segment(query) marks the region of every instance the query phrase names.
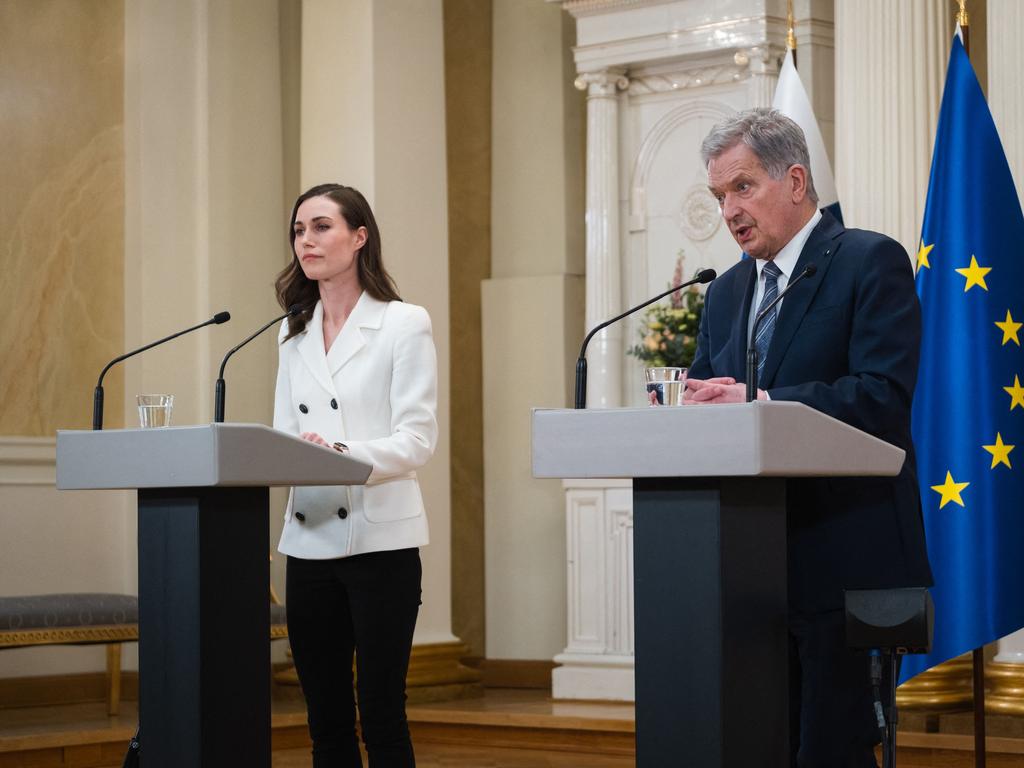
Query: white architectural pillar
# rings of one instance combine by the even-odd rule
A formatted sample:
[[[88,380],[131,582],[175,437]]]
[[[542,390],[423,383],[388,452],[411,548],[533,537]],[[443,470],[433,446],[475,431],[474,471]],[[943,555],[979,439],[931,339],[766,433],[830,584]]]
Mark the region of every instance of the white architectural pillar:
[[[384,261],[405,300],[425,306],[431,317],[438,360],[438,421],[442,427],[435,455],[418,474],[430,525],[430,545],[421,550],[423,601],[416,626],[411,675],[424,684],[449,684],[473,679],[457,662],[466,649],[451,632],[449,368],[449,312],[443,32],[441,0],[408,3],[403,0],[304,0],[302,21],[301,156],[301,186],[305,188],[329,181],[355,186],[367,197],[382,231]]]
[[[485,586],[486,594],[486,656],[488,660],[549,660],[565,645],[565,596],[563,590],[565,540],[560,512],[565,501],[560,481],[531,478],[531,407],[564,407],[572,402],[573,365],[584,333],[584,98],[573,86],[575,71],[565,34],[571,23],[553,3],[494,0],[492,78],[491,277],[482,283]]]
[[[575,87],[587,92],[586,199],[586,324],[587,330],[622,311],[621,280],[618,145],[618,91],[627,88],[628,80],[620,71],[606,70],[578,75]],[[622,401],[621,362],[623,347],[622,324],[614,324],[594,337],[588,350],[588,372],[587,403],[589,407],[618,407]]]
[[[836,70],[836,146],[835,165],[837,190],[847,226],[876,230],[899,240],[912,256],[916,252],[926,198],[935,133],[950,44],[954,30],[952,4],[943,0],[865,0],[856,3],[842,2],[835,4]]]
[[[1024,194],[1024,91],[1020,86],[1019,78],[1024,64],[1024,51],[1020,43],[1020,35],[1024,34],[1024,8],[1018,0],[988,0],[987,11],[987,28],[988,100],[1017,189],[1018,199]]]

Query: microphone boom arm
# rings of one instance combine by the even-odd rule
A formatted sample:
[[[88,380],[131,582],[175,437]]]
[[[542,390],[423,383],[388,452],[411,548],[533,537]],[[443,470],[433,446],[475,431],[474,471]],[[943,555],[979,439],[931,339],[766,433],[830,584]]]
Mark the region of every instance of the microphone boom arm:
[[[714,269],[704,269],[694,279],[673,287],[637,305],[614,317],[595,326],[587,335],[582,343],[576,366],[575,393],[575,409],[584,409],[586,405],[586,395],[587,363],[585,355],[588,344],[594,335],[601,330],[639,310],[669,295],[692,285],[709,283],[718,276]]]
[[[230,315],[227,311],[217,313],[213,318],[181,331],[175,333],[120,356],[109,362],[100,373],[94,393],[93,422],[92,430],[102,430],[104,401],[103,379],[110,368],[117,363],[136,355],[151,348],[211,324],[220,324],[230,320]]]
[[[214,423],[224,423],[226,386],[224,378],[225,366],[232,355],[240,349],[272,326],[302,310],[298,305],[291,305],[286,313],[274,319],[267,323],[254,333],[228,351],[224,357],[220,366],[218,377],[215,384]]]

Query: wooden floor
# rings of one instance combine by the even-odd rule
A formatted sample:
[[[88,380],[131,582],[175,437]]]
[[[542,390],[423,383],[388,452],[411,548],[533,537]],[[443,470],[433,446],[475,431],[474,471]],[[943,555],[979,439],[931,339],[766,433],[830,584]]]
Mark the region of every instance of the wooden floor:
[[[426,768],[628,768],[634,767],[634,711],[631,705],[603,703],[553,702],[544,691],[489,689],[483,698],[410,706],[408,712],[419,767]],[[19,766],[38,768],[119,768],[126,744],[136,725],[135,703],[125,702],[121,716],[108,718],[102,703],[0,710],[0,768]],[[927,733],[901,732],[898,762],[899,768],[970,768],[974,765],[971,736],[960,733]],[[304,711],[300,700],[275,701],[272,720],[273,768],[306,768],[311,765]],[[988,739],[987,768],[1024,768],[1024,738],[1001,736]]]

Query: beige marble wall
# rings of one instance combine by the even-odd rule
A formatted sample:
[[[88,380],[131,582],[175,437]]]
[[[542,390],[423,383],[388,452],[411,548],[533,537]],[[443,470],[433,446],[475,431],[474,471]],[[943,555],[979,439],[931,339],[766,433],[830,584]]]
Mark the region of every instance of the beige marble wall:
[[[124,348],[124,3],[120,0],[1,0],[0,5],[0,308],[0,579],[0,595],[69,591],[123,592],[128,577],[125,527],[135,500],[125,492],[57,492],[54,487],[54,431],[59,428],[87,428],[91,423],[92,391],[101,368]],[[0,677],[83,672],[104,669],[104,651],[100,646],[76,648],[22,648],[0,653]],[[123,369],[117,367],[106,378],[106,426],[123,425]]]
[[[123,63],[124,9],[121,0],[4,0],[0,5],[0,134],[4,140],[0,158],[0,305],[4,316],[0,328],[0,435],[45,436],[60,428],[89,427],[91,420],[92,391],[101,368],[123,348]],[[122,371],[114,369],[105,381],[109,427],[121,425]]]

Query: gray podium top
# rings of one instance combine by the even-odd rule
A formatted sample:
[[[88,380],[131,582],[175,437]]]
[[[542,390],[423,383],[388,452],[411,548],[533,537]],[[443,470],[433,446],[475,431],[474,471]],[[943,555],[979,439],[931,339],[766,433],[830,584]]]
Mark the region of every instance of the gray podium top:
[[[894,476],[901,472],[905,451],[802,404],[793,402],[755,402],[743,404],[579,410],[534,409],[532,420],[533,476],[540,478],[600,478],[742,476],[761,477],[840,476]]]
[[[206,425],[142,429],[87,431],[58,431],[56,453],[57,489],[114,489],[231,486],[359,485],[369,477],[373,467],[343,454],[260,424],[213,423]]]

